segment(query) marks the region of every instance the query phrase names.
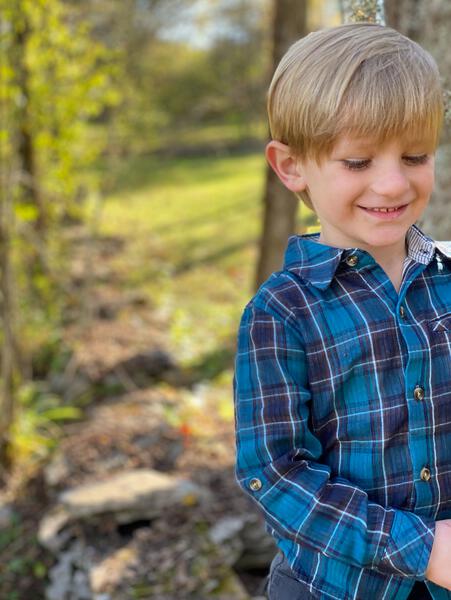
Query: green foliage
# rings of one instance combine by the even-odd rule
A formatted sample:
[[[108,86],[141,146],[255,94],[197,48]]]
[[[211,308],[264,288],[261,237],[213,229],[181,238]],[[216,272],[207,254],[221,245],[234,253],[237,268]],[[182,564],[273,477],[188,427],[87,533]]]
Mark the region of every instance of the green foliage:
[[[86,144],[87,125],[91,119],[119,101],[119,93],[114,81],[117,72],[114,62],[116,54],[92,38],[87,22],[77,22],[71,15],[65,3],[60,0],[0,0],[7,21],[6,56],[9,60],[10,82],[15,88],[14,98],[16,105],[20,105],[21,86],[22,82],[17,80],[14,73],[17,36],[26,32],[22,39],[24,45],[20,50],[27,77],[27,111],[38,162],[37,169],[41,193],[48,197],[47,209],[56,216],[65,210],[64,201],[73,201],[75,192],[80,182],[80,170],[92,161],[102,148],[101,144]]]
[[[239,123],[246,135],[248,125],[264,121],[264,102],[270,58],[269,43],[270,32],[268,2],[259,0],[203,3],[204,13],[198,17],[213,25],[217,32],[210,45],[201,46],[178,39],[176,35],[165,35],[174,23],[180,24],[185,9],[195,4],[200,8],[202,3],[194,0],[172,0],[145,2],[135,0],[114,3],[78,1],[79,14],[97,23],[96,38],[117,50],[117,63],[122,79],[122,99],[116,109],[105,114],[101,124],[113,128],[111,141],[117,153],[124,154],[149,151],[157,142],[164,144],[166,136],[185,128],[214,124]],[[193,24],[193,39],[197,33]]]
[[[116,80],[117,74],[116,53],[94,39],[88,22],[76,18],[69,6],[61,0],[0,0],[2,27],[0,41],[2,85],[0,103],[2,114],[0,121],[0,157],[3,183],[8,181],[7,192],[13,200],[15,227],[10,233],[13,249],[13,279],[18,287],[16,294],[24,304],[45,315],[52,323],[61,313],[60,302],[66,282],[63,242],[60,225],[68,215],[81,217],[80,207],[86,167],[96,159],[106,143],[104,139],[93,140],[89,136],[91,121],[119,101],[120,95]]]
[[[36,534],[31,533],[29,529],[18,513],[14,513],[8,526],[0,530],[0,556],[2,556],[2,562],[0,580],[0,584],[10,583],[21,577],[42,579],[46,577],[48,569],[46,564],[40,560],[34,557],[43,553],[39,545]],[[19,600],[23,597],[20,591],[12,590],[5,591],[2,585],[2,600]],[[10,588],[14,586],[9,585]]]
[[[67,364],[71,354],[70,350],[64,346],[64,343],[60,334],[56,329],[49,334],[34,341],[35,351],[33,352],[32,363],[33,374],[35,378],[42,379],[50,373],[57,373],[62,371]],[[30,333],[30,339],[32,334]]]
[[[18,403],[15,421],[11,431],[11,451],[17,463],[30,463],[44,459],[56,446],[60,433],[59,422],[79,419],[82,415],[81,409],[73,406],[63,406],[59,397],[46,391],[45,386],[32,382],[27,382],[18,391]]]
[[[61,226],[67,217],[81,216],[80,204],[84,182],[84,172],[105,147],[105,139],[89,139],[91,121],[119,102],[120,94],[117,84],[117,53],[93,38],[91,24],[78,17],[64,0],[0,0],[0,51],[2,58],[0,62],[0,181],[2,216],[2,240],[7,232],[10,277],[1,279],[2,293],[7,285],[12,308],[1,317],[20,333],[12,345],[17,347],[24,363],[28,363],[41,342],[48,347],[48,331],[57,330],[63,319],[68,283],[67,255]],[[57,399],[41,393],[33,396],[36,405],[21,406],[28,392],[20,386],[18,369],[16,368],[17,401],[16,420],[9,434],[12,445],[11,453],[16,457],[40,456],[52,447],[56,421],[78,416],[72,410],[60,408]],[[5,343],[0,333],[0,339],[5,349]],[[3,351],[13,353],[10,347]]]

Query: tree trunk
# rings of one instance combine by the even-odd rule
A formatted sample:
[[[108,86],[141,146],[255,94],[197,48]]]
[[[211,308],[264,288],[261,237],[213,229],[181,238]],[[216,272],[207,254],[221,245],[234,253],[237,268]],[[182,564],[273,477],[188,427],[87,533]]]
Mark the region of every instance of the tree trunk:
[[[418,0],[386,0],[386,6],[387,24],[421,44],[425,48],[433,55],[439,67],[446,91],[451,89],[451,56],[449,52],[449,25],[451,21],[451,3],[447,0],[432,0],[425,2]],[[451,216],[449,206],[451,190],[451,124],[449,120],[445,125],[441,143],[436,156],[436,186],[429,206],[419,223],[426,233],[439,240],[451,240]],[[450,101],[448,92],[448,102]]]
[[[14,379],[14,340],[12,330],[12,300],[10,259],[11,211],[10,186],[5,181],[5,174],[3,166],[0,176],[0,269],[1,319],[3,334],[1,353],[1,390],[0,413],[0,467],[3,472],[9,469],[11,462],[11,458],[9,450],[9,435],[14,418]]]
[[[28,19],[27,9],[22,1],[18,1],[15,7],[15,13],[12,22],[14,27],[10,51],[10,61],[14,71],[15,81],[19,94],[20,101],[16,106],[13,126],[16,143],[15,150],[18,170],[17,195],[18,202],[33,207],[36,215],[32,223],[28,233],[27,247],[24,251],[29,293],[37,301],[44,301],[41,290],[36,283],[37,279],[47,272],[46,261],[46,249],[48,226],[48,219],[44,199],[40,191],[37,171],[36,150],[32,124],[30,80],[30,73],[27,61],[27,47],[31,31]]]
[[[13,333],[13,298],[11,268],[11,242],[13,225],[12,212],[12,180],[11,153],[7,148],[7,144],[3,144],[0,148],[0,313],[1,333],[0,384],[0,470],[2,477],[9,468],[11,463],[10,444],[10,432],[14,417],[14,378],[15,344]],[[3,136],[8,133],[8,126],[11,122],[11,103],[7,101],[4,88],[0,85],[0,120]]]
[[[30,108],[30,87],[29,82],[30,76],[25,57],[26,47],[30,31],[25,11],[21,11],[17,21],[12,50],[14,56],[13,61],[17,84],[21,100],[17,115],[18,145],[17,150],[21,173],[20,181],[21,193],[21,200],[36,207],[37,215],[35,223],[36,232],[41,240],[46,230],[46,217],[44,208],[37,184],[35,148],[32,131]]]
[[[284,252],[288,238],[296,232],[296,218],[298,203],[296,196],[286,188],[282,184],[272,169],[267,165],[266,176],[266,188],[263,200],[264,211],[263,224],[257,268],[255,285],[256,289],[265,281],[272,272],[280,269],[282,265]],[[272,73],[283,55],[291,44],[306,34],[307,0],[274,0],[273,33],[273,48]]]

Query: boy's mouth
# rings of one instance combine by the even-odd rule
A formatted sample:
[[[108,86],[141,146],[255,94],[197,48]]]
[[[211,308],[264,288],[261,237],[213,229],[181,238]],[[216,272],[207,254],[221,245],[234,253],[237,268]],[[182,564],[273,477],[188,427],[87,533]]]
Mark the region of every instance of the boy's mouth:
[[[405,210],[408,204],[406,204],[395,207],[375,207],[373,208],[360,206],[361,209],[367,213],[372,215],[378,218],[387,219],[392,219],[397,217],[401,215]]]

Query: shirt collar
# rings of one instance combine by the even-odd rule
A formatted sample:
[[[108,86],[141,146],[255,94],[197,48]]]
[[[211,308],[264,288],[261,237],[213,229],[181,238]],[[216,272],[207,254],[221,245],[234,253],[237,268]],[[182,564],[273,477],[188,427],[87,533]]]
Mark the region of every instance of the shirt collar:
[[[284,269],[292,272],[320,289],[326,289],[329,285],[334,275],[343,254],[346,250],[318,243],[319,233],[314,234],[300,235],[294,235],[289,238],[284,261]]]
[[[428,264],[434,258],[436,244],[432,239],[427,236],[416,226],[412,225],[407,232],[406,239],[407,242],[408,258],[416,262],[423,264]]]
[[[314,286],[323,290],[329,286],[339,265],[351,254],[356,254],[364,259],[359,261],[359,266],[365,266],[374,261],[366,252],[358,248],[337,248],[318,242],[319,233],[301,235],[294,235],[289,238],[284,260],[284,269],[294,273]],[[422,264],[427,264],[434,258],[436,243],[428,237],[416,226],[412,225],[409,229],[406,236],[408,251],[408,258]],[[440,251],[447,252],[441,248],[444,244],[450,258],[451,254],[451,243],[441,242],[436,245]]]

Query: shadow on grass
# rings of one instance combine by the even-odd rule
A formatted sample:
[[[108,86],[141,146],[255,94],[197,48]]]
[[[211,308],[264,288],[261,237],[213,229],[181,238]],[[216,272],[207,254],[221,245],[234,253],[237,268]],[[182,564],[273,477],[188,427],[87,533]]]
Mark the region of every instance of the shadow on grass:
[[[213,380],[223,372],[233,367],[236,349],[235,339],[231,340],[222,348],[218,348],[202,356],[199,361],[190,366],[188,370],[189,378],[193,384],[201,381]]]
[[[173,275],[176,276],[180,275],[199,267],[214,264],[236,252],[240,251],[257,243],[257,239],[246,239],[245,241],[239,242],[225,246],[217,250],[197,259],[189,259],[182,262],[174,269]]]
[[[117,167],[108,192],[110,194],[120,194],[124,192],[133,192],[143,188],[164,183],[175,184],[184,184],[188,181],[197,180],[207,183],[225,177],[234,172],[228,164],[224,163],[224,159],[234,156],[250,156],[258,153],[258,149],[241,148],[234,151],[228,151],[213,153],[204,152],[198,155],[163,156],[152,154],[124,157]],[[99,175],[106,174],[111,167],[104,161],[99,161],[96,168]]]
[[[183,228],[187,229],[203,225],[206,223],[214,223],[219,221],[224,222],[225,218],[233,218],[235,215],[241,219],[243,218],[243,198],[240,198],[238,202],[234,201],[226,206],[222,203],[219,209],[201,212],[195,217],[183,220],[173,220],[169,223],[158,225],[153,225],[152,232],[158,235],[166,234],[170,234]],[[249,218],[255,218],[255,208],[250,202],[246,207],[249,212]]]

